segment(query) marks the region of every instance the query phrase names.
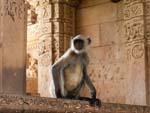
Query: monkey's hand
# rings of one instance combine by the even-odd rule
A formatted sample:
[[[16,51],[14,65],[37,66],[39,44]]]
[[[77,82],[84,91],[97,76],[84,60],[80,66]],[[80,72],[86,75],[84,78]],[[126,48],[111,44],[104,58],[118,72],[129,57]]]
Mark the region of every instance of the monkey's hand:
[[[100,99],[92,98],[90,101],[90,105],[93,106],[101,107],[101,100]]]

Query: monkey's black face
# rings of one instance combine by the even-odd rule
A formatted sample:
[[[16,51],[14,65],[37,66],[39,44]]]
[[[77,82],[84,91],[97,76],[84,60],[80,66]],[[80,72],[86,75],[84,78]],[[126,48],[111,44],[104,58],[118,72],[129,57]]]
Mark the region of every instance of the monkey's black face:
[[[80,39],[75,39],[74,41],[74,45],[75,49],[80,50],[82,50],[84,47],[84,40]]]

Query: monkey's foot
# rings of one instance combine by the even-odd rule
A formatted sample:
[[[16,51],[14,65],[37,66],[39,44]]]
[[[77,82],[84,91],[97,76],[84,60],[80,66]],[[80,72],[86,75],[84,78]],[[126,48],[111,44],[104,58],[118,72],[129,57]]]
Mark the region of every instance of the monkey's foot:
[[[102,107],[101,106],[101,100],[97,99],[91,99],[90,104],[92,106]]]

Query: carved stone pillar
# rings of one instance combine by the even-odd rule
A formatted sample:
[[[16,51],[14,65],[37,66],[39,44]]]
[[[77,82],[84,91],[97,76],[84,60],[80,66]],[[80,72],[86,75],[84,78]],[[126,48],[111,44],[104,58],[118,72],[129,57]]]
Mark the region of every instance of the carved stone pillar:
[[[127,54],[126,52],[127,58],[127,64],[129,72],[128,78],[129,78],[128,82],[130,82],[126,84],[129,84],[128,89],[128,94],[126,95],[127,97],[128,98],[126,103],[135,104],[140,104],[145,105],[146,103],[146,86],[145,82],[146,78],[145,55],[146,55],[145,46],[144,27],[144,9],[143,11],[144,4],[142,0],[124,0],[124,25],[126,42],[126,46]]]
[[[41,96],[49,96],[50,94],[49,89],[51,78],[50,70],[51,66],[64,52],[68,47],[70,41],[70,37],[74,35],[74,31],[75,13],[75,7],[74,7],[77,3],[72,0],[68,1],[69,0],[50,0],[52,1],[46,0],[42,0],[44,1],[39,1],[37,9],[37,13],[38,15],[37,20],[39,24],[39,46],[38,73],[39,77],[38,82],[39,92]]]
[[[0,3],[0,93],[19,94],[25,94],[26,79],[25,78],[25,68],[26,62],[25,64],[26,50],[26,15],[26,10],[24,0],[1,0]]]
[[[45,96],[45,97],[49,96],[49,92],[50,78],[50,74],[49,69],[50,71],[50,67],[52,64],[52,24],[51,20],[52,16],[52,4],[48,1],[50,0],[39,0],[36,9],[36,13],[38,14],[37,18],[38,28],[38,56],[39,54],[38,61],[38,92],[40,95],[41,96]]]
[[[75,33],[75,8],[76,10],[75,6],[77,6],[79,1],[77,0],[52,0],[53,6],[53,15],[52,19],[53,23],[53,62],[55,62],[64,52],[65,51],[66,51],[69,46],[70,42],[70,37],[74,35]]]

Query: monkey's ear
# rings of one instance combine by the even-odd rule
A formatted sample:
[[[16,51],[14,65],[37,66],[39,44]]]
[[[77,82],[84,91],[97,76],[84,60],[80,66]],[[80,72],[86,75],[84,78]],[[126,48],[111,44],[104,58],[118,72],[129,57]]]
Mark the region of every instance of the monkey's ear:
[[[89,38],[91,37],[87,38],[88,42],[88,44],[91,44],[91,39]]]

